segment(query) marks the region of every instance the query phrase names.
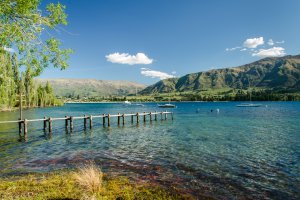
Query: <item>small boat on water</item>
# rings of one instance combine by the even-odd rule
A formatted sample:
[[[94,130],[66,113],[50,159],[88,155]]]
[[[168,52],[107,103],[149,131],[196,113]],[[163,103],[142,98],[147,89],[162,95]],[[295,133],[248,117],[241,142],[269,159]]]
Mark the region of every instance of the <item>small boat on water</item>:
[[[177,107],[173,104],[168,103],[166,104],[158,104],[158,107],[163,108],[173,108]]]
[[[125,102],[124,100],[124,105],[131,105],[131,102],[127,100]]]
[[[145,105],[141,103],[136,103],[132,105],[137,106],[144,107]]]
[[[250,103],[243,103],[235,106],[238,107],[259,107],[263,105],[261,104],[256,104],[251,102],[252,100],[251,96],[252,92],[250,89],[251,89],[250,85],[250,81],[248,77],[249,86],[248,90],[249,88],[249,91]]]
[[[258,107],[262,106],[262,104],[258,104],[248,103],[245,103],[241,104],[235,106],[237,107]]]

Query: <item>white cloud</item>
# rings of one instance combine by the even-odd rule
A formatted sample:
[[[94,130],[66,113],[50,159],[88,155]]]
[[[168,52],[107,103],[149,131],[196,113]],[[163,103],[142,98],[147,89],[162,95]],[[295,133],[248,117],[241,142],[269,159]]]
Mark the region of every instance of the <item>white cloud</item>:
[[[286,42],[283,40],[281,41],[276,41],[276,44],[282,44]]]
[[[268,44],[268,45],[273,46],[274,45],[274,41],[271,39],[269,39]]]
[[[147,68],[141,68],[141,74],[148,77],[154,78],[158,78],[162,80],[165,79],[170,78],[174,78],[175,76],[164,72],[152,70]]]
[[[287,53],[285,53],[285,49],[281,47],[271,47],[273,48],[265,49],[261,49],[258,51],[253,53],[252,56],[265,57],[276,57],[283,56]]]
[[[175,75],[177,72],[176,71],[172,71],[171,74]]]
[[[246,51],[248,49],[244,48],[239,51]]]
[[[234,51],[234,50],[242,48],[243,47],[236,46],[238,47],[228,48],[224,49],[227,51]]]
[[[151,64],[153,61],[154,60],[149,58],[143,53],[138,53],[135,55],[130,55],[127,53],[117,53],[119,52],[111,54],[105,56],[107,60],[108,61],[113,63],[124,64],[132,65],[139,64]]]
[[[262,45],[264,44],[264,40],[263,37],[258,37],[260,38],[250,38],[245,40],[243,44],[244,47],[251,48],[257,48],[257,46]]]
[[[4,50],[8,52],[13,53],[16,51],[12,48],[3,47]]]

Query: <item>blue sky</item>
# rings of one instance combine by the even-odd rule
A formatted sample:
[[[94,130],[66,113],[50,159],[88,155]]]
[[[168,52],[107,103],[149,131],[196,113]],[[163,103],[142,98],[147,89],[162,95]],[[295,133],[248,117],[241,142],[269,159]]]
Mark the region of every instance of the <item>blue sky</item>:
[[[181,76],[189,73],[203,71],[216,68],[232,67],[248,63],[269,55],[278,56],[289,54],[300,54],[300,28],[299,24],[300,18],[300,1],[294,0],[285,1],[269,0],[246,0],[242,1],[234,0],[228,1],[212,0],[94,0],[61,0],[60,3],[67,5],[67,10],[69,25],[64,27],[65,31],[53,33],[61,39],[65,47],[70,47],[75,51],[70,60],[70,67],[64,71],[49,68],[42,74],[42,78],[91,78],[105,80],[128,80],[147,84],[151,84],[163,78],[174,76]],[[56,2],[56,0],[43,1],[42,7],[49,2]]]

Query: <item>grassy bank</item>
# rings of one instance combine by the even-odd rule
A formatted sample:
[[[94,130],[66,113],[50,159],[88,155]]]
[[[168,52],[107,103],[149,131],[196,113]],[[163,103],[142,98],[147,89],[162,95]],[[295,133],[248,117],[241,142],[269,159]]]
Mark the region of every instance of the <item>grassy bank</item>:
[[[192,199],[192,197],[180,195],[175,191],[169,191],[163,188],[149,184],[134,182],[125,177],[111,177],[103,173],[94,165],[89,165],[74,171],[65,171],[46,173],[40,173],[4,178],[0,178],[0,199],[81,199]]]

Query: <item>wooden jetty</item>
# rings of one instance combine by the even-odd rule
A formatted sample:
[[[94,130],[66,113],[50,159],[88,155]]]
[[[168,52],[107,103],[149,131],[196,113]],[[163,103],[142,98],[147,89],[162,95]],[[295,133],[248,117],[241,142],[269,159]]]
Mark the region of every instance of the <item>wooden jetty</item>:
[[[163,111],[165,112],[160,112],[154,111],[156,112],[130,113],[132,114],[108,114],[92,115],[86,116],[88,115],[80,116],[67,116],[59,118],[43,117],[45,118],[37,119],[27,119],[12,121],[0,121],[0,124],[14,123],[18,123],[19,127],[19,133],[20,137],[22,134],[22,130],[25,137],[26,137],[27,133],[27,131],[28,123],[37,122],[43,122],[43,128],[45,132],[47,129],[47,123],[48,125],[48,130],[50,134],[52,131],[53,122],[56,121],[61,120],[65,120],[65,127],[67,131],[73,132],[74,128],[74,120],[83,119],[84,130],[85,129],[87,128],[87,120],[89,123],[89,128],[92,129],[93,125],[93,119],[102,118],[102,122],[103,126],[110,126],[111,124],[110,118],[116,118],[117,116],[117,122],[119,126],[121,123],[121,118],[122,120],[122,125],[125,125],[125,117],[131,117],[131,121],[132,125],[134,122],[134,118],[136,118],[136,122],[138,125],[140,121],[140,117],[143,117],[143,122],[145,123],[147,119],[146,115],[147,116],[149,116],[148,120],[153,121],[153,115],[156,122],[158,118],[157,115],[160,115],[160,119],[163,120],[167,120],[168,116],[169,113],[171,116],[172,121],[173,119],[173,112]]]

